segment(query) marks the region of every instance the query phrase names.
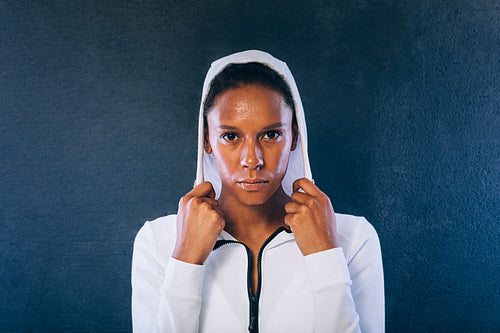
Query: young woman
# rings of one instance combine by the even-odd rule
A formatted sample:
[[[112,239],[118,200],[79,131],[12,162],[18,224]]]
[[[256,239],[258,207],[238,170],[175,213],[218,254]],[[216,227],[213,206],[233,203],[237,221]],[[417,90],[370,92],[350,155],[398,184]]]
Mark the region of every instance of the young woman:
[[[134,332],[380,332],[384,332],[384,292],[381,254],[377,233],[364,218],[334,213],[330,200],[316,185],[312,179],[307,152],[307,135],[302,104],[293,78],[286,64],[266,53],[252,50],[234,54],[213,62],[205,81],[200,109],[197,176],[194,188],[181,199],[177,215],[170,215],[145,224],[136,236],[132,267],[132,311]]]

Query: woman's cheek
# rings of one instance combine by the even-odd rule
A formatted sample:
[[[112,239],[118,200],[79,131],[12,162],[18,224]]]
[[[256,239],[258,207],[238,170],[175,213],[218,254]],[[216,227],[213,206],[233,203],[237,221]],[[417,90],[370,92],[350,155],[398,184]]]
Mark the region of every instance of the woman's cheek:
[[[239,161],[236,153],[223,149],[218,149],[213,151],[216,165],[217,171],[222,181],[225,179],[230,179],[236,170],[236,165],[239,165]]]

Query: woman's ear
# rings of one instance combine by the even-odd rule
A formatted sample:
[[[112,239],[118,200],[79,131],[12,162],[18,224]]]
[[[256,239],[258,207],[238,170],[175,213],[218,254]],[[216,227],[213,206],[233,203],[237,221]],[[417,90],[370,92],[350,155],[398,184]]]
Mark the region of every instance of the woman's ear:
[[[296,149],[298,137],[298,128],[296,124],[295,123],[292,127],[293,139],[292,137],[291,151],[294,151]]]
[[[204,130],[204,149],[207,154],[211,154],[212,153],[212,149],[209,142],[208,135],[208,130],[206,127]]]

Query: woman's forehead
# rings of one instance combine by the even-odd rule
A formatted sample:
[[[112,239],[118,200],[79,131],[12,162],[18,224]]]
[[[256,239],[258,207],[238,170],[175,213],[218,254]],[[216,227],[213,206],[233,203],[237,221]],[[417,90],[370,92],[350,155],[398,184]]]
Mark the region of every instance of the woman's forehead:
[[[245,86],[225,91],[218,96],[208,115],[208,122],[227,123],[239,123],[243,124],[246,122],[282,122],[287,123],[291,121],[292,115],[292,111],[285,101],[281,93],[272,89],[260,86]]]

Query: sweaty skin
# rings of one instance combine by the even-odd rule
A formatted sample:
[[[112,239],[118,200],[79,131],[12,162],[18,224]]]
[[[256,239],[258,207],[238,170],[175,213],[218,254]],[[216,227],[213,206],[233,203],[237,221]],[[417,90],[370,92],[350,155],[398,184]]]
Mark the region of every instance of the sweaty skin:
[[[247,85],[239,88],[228,90],[216,97],[214,104],[208,113],[207,119],[208,131],[205,135],[205,150],[214,155],[218,172],[222,182],[221,193],[218,200],[214,199],[215,195],[212,185],[207,182],[198,185],[181,199],[177,218],[178,230],[177,240],[173,257],[189,263],[203,264],[210,253],[220,232],[224,229],[234,237],[248,246],[255,257],[266,238],[280,226],[288,227],[294,232],[298,247],[304,255],[338,247],[335,222],[335,215],[329,198],[317,188],[314,183],[304,178],[295,181],[291,198],[284,193],[281,183],[287,169],[290,152],[294,149],[297,138],[297,130],[292,124],[292,110],[286,103],[281,93],[268,88],[256,85]],[[256,261],[254,271],[254,284],[257,283]]]

